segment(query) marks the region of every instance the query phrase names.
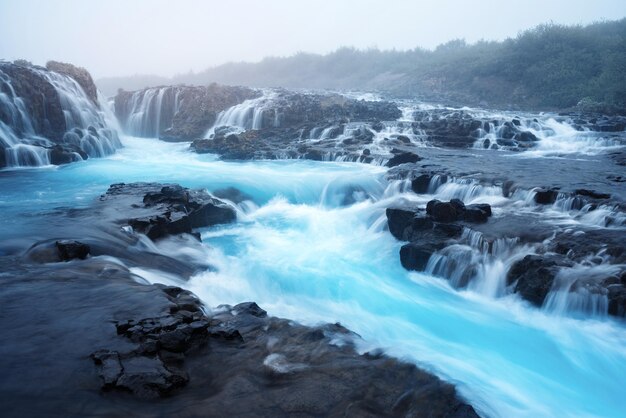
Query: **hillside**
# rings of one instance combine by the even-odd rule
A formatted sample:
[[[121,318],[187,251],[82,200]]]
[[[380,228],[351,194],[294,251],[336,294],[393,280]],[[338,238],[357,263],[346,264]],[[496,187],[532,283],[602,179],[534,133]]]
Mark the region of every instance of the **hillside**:
[[[199,73],[190,73],[167,79],[153,76],[103,79],[97,82],[106,95],[114,95],[117,88],[136,89],[157,84],[207,84],[212,82],[259,87],[275,87],[352,90],[373,90],[399,97],[421,97],[425,99],[463,104],[543,109],[548,108],[570,108],[580,103],[590,110],[624,113],[626,109],[626,75],[623,70],[626,66],[626,19],[581,26],[541,25],[501,42],[480,42],[469,44],[462,40],[454,40],[441,45],[432,51],[419,48],[407,51],[342,48],[327,55],[300,53],[286,58],[270,57],[256,63],[227,63]]]

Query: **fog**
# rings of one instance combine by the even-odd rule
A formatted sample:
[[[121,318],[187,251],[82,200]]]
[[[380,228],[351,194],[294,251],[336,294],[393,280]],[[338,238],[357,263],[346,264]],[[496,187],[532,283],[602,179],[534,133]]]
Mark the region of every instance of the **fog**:
[[[23,58],[42,65],[50,59],[70,62],[88,68],[95,78],[136,74],[155,74],[165,76],[201,70],[230,61],[256,61],[266,56],[286,56],[300,51],[326,53],[344,45],[362,48],[399,49],[430,48],[452,39],[463,38],[470,43],[481,39],[501,40],[541,23],[583,24],[604,19],[617,19],[626,16],[624,0],[524,0],[501,1],[489,0],[390,1],[368,0],[266,0],[202,1],[190,0],[173,2],[161,0],[139,1],[110,0],[106,1],[59,0],[0,0],[0,58],[11,60]]]

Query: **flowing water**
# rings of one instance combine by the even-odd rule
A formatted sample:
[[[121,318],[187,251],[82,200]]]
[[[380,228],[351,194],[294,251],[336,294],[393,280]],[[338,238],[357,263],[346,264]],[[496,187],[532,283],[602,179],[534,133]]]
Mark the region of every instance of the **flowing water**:
[[[428,273],[409,273],[401,267],[398,255],[401,244],[386,231],[385,209],[398,201],[422,203],[433,197],[461,197],[468,203],[476,199],[494,204],[494,218],[524,206],[530,211],[539,210],[526,204],[529,192],[505,200],[497,186],[484,186],[464,180],[431,183],[430,195],[409,194],[402,182],[388,183],[384,178],[385,168],[370,165],[332,162],[292,161],[223,162],[210,155],[197,155],[185,151],[189,144],[169,144],[150,139],[125,138],[125,148],[106,158],[84,161],[65,166],[2,172],[0,176],[0,231],[6,242],[23,235],[37,236],[37,231],[48,227],[39,215],[70,207],[85,207],[113,182],[150,181],[177,182],[187,187],[202,187],[212,191],[233,186],[250,196],[250,201],[238,205],[238,221],[234,224],[201,230],[205,250],[191,255],[216,266],[216,270],[198,274],[186,282],[158,271],[136,270],[137,274],[153,282],[175,283],[196,292],[209,307],[254,300],[271,314],[310,324],[322,321],[340,322],[363,337],[361,350],[381,347],[391,354],[410,360],[457,385],[461,392],[482,415],[498,417],[621,417],[624,412],[623,388],[626,381],[626,329],[623,322],[601,316],[583,318],[571,317],[561,293],[579,272],[576,268],[558,280],[559,287],[543,310],[532,307],[482,277],[501,280],[505,266],[494,265],[533,248],[518,249],[518,242],[504,242],[486,247],[480,235],[466,233],[461,245],[493,270],[480,273],[475,285],[458,291],[447,280]],[[537,216],[566,223],[592,222],[578,212],[555,207],[537,211]],[[166,241],[156,244],[154,250],[184,254],[185,248],[173,247]]]

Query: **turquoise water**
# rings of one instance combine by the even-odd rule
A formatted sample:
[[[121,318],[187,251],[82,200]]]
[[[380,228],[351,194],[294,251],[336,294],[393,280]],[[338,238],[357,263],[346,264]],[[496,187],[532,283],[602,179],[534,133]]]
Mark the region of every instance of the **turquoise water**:
[[[237,224],[202,231],[206,251],[199,255],[218,268],[216,272],[202,272],[183,285],[198,294],[210,307],[255,300],[272,315],[287,317],[310,325],[322,321],[340,322],[363,337],[362,350],[379,347],[428,369],[456,385],[482,415],[504,417],[623,417],[626,404],[622,393],[626,382],[626,327],[616,320],[582,320],[556,316],[528,306],[513,296],[494,299],[473,292],[453,290],[445,280],[405,271],[400,265],[398,254],[401,244],[385,231],[384,211],[395,199],[412,198],[384,180],[384,168],[359,164],[300,161],[229,163],[185,152],[187,144],[168,144],[152,140],[128,138],[119,154],[103,159],[94,159],[59,168],[27,169],[0,175],[0,237],[9,238],[44,228],[37,215],[63,207],[86,206],[113,182],[149,181],[176,182],[188,187],[204,187],[212,191],[232,185],[251,196],[254,202],[241,206]],[[152,281],[172,282],[177,279],[151,271],[136,271]]]

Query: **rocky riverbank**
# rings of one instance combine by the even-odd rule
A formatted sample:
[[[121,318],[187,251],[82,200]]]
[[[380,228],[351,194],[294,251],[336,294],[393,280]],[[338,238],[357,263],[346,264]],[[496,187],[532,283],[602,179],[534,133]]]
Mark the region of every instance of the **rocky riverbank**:
[[[212,268],[180,255],[173,257],[156,250],[144,233],[159,241],[190,249],[200,245],[192,229],[235,220],[235,208],[203,191],[188,190],[177,185],[141,183],[112,185],[103,196],[87,208],[56,212],[54,223],[60,227],[47,232],[55,237],[43,238],[25,251],[16,250],[0,258],[2,281],[0,324],[11,343],[2,345],[0,395],[6,416],[112,416],[170,414],[182,416],[221,416],[225,410],[232,414],[263,416],[324,415],[329,416],[429,416],[476,417],[474,410],[458,398],[452,386],[417,368],[374,351],[360,356],[353,347],[358,336],[338,324],[307,327],[269,316],[253,302],[209,310],[191,293],[176,286],[150,285],[137,275],[139,271],[158,271],[182,283],[195,272]],[[81,225],[62,237],[58,235],[69,224]]]

